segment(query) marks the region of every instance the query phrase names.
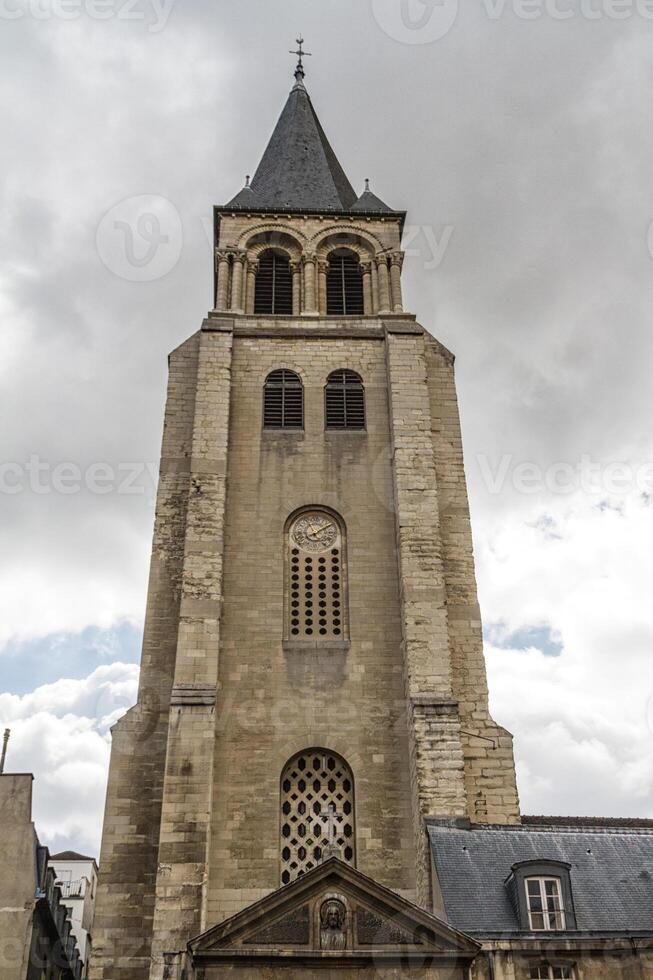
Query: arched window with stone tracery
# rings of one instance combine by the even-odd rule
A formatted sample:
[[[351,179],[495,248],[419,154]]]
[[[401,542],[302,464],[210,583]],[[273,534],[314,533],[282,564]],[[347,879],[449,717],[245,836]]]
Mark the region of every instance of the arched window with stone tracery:
[[[334,511],[319,507],[309,507],[297,512],[287,521],[285,547],[285,617],[284,639],[289,642],[317,644],[347,642],[349,637],[347,553],[345,523]]]
[[[284,767],[281,778],[280,800],[281,804],[280,835],[281,861],[281,884],[288,884],[333,855],[345,862],[355,866],[355,821],[353,773],[346,761],[338,754],[322,749],[309,749],[292,757]]]

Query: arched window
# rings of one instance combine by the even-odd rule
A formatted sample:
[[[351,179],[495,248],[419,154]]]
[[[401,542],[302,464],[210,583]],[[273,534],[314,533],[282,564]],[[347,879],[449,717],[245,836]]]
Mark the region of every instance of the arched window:
[[[263,419],[265,428],[276,429],[303,429],[303,387],[301,379],[295,372],[284,369],[279,369],[269,374],[265,381]]]
[[[345,527],[342,521],[332,512],[318,508],[303,510],[291,518],[287,525],[285,601],[285,640],[293,642],[314,643],[347,641],[349,633],[348,612],[348,592]]]
[[[358,256],[353,251],[346,249],[337,249],[329,254],[328,261],[329,265],[327,275],[327,315],[363,315],[364,309],[364,300],[362,276],[362,272]]]
[[[291,758],[284,768],[281,779],[281,834],[280,838],[281,856],[281,884],[287,884],[301,876],[327,858],[334,856],[347,863],[355,866],[355,833],[354,784],[352,771],[343,758],[336,754],[322,749],[310,749]]]
[[[291,315],[293,311],[292,305],[292,277],[288,256],[283,252],[269,249],[260,254],[258,271],[256,276],[254,314],[282,314]]]
[[[363,383],[359,375],[353,371],[344,369],[333,372],[328,378],[325,388],[325,420],[327,429],[364,429],[366,424],[365,409],[365,395]]]

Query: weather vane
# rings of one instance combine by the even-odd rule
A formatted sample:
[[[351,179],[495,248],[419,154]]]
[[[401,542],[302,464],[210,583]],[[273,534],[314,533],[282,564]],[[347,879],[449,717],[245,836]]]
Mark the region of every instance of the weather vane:
[[[304,40],[301,35],[295,40],[298,46],[298,50],[288,52],[298,56],[297,72],[299,72],[303,75],[304,71],[303,66],[303,57],[308,56],[312,56],[312,53],[306,52],[303,49]]]

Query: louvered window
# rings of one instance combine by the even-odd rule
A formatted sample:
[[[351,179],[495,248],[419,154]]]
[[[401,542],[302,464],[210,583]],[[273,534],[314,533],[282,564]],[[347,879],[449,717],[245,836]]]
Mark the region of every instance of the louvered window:
[[[292,278],[289,261],[286,255],[272,250],[267,250],[260,255],[255,288],[255,303],[254,310],[255,314],[280,314],[291,315],[293,311],[292,304]]]
[[[303,386],[300,377],[292,371],[281,369],[273,372],[266,379],[264,391],[264,427],[271,429],[303,429]]]
[[[358,256],[351,251],[342,249],[331,253],[328,258],[329,265],[327,276],[327,315],[362,315],[364,311],[362,272]]]
[[[361,378],[357,373],[349,370],[338,370],[329,376],[325,389],[325,413],[327,429],[364,429],[366,424],[365,409],[365,393]]]

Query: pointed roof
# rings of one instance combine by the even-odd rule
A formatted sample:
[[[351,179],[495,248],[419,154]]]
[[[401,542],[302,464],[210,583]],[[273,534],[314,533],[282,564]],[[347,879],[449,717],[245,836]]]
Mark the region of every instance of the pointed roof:
[[[190,941],[188,948],[195,963],[259,961],[280,958],[286,963],[300,957],[303,966],[318,966],[326,958],[332,965],[335,947],[322,947],[319,931],[310,924],[319,918],[322,905],[337,898],[337,904],[344,905],[344,944],[339,946],[338,962],[353,965],[371,964],[377,955],[422,963],[425,957],[471,961],[481,948],[476,941],[433,915],[336,858],[332,857],[289,884],[274,892]]]
[[[261,208],[328,210],[350,210],[357,197],[324,132],[303,82],[304,71],[298,68],[295,83],[251,183],[251,195],[244,201],[245,188],[227,206],[247,206]]]
[[[381,211],[392,212],[392,209],[387,205],[370,190],[370,182],[366,179],[364,192],[352,206],[350,210],[360,212],[372,212],[377,213]]]

